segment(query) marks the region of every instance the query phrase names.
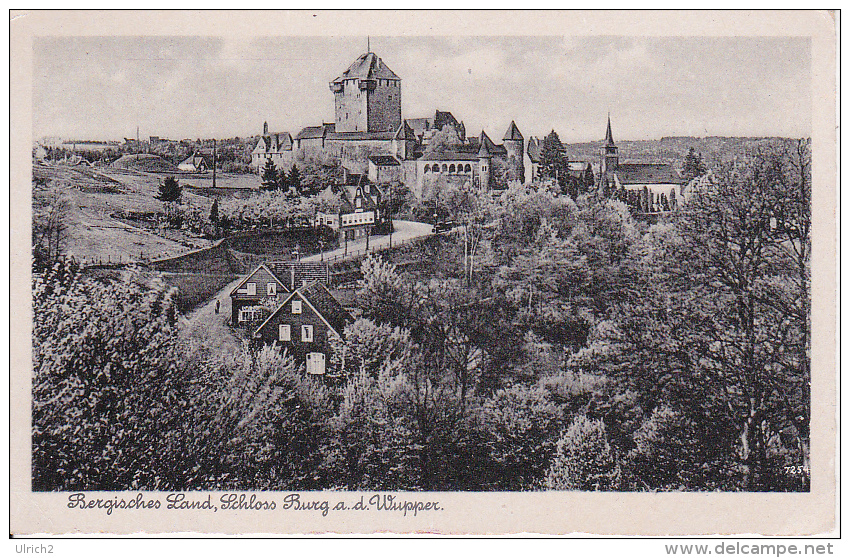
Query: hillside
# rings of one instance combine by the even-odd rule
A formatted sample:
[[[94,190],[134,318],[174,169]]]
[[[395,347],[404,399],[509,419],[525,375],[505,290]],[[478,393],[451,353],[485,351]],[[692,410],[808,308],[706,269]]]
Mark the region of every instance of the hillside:
[[[710,161],[716,158],[726,160],[743,155],[760,145],[788,141],[784,138],[723,137],[711,136],[709,137],[665,137],[659,140],[639,140],[635,141],[617,140],[615,144],[619,147],[620,161],[624,163],[632,161],[651,162],[680,163],[692,146],[697,153],[701,153],[704,161]],[[594,142],[565,144],[568,158],[577,160],[598,161],[602,140]]]
[[[170,162],[156,155],[144,154],[136,155],[124,155],[112,163],[113,168],[117,168],[141,172],[162,173],[180,172],[177,166]]]

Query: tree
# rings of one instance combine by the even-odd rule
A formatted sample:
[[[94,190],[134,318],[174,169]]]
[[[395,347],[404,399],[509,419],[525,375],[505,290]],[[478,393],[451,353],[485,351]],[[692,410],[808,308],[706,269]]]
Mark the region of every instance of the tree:
[[[275,190],[279,188],[279,177],[277,168],[271,158],[267,158],[264,166],[262,170],[262,179],[261,190]]]
[[[458,132],[452,124],[445,124],[442,129],[434,133],[430,139],[427,146],[426,151],[430,153],[438,153],[454,149],[462,145],[463,141]]]
[[[554,180],[562,189],[566,185],[567,177],[566,152],[565,148],[556,132],[553,129],[544,139],[542,143],[541,150],[540,177],[545,178],[549,178]]]
[[[688,152],[683,162],[683,167],[682,172],[684,177],[689,180],[702,176],[708,171],[704,163],[703,163],[701,154],[697,155],[694,148],[690,147]]]
[[[180,201],[182,196],[182,188],[173,176],[167,176],[159,188],[159,192],[157,199],[167,203]]]
[[[209,220],[213,225],[218,226],[219,220],[219,203],[218,198],[215,198],[210,211]]]
[[[53,184],[48,186],[42,181],[34,181],[33,188],[33,219],[32,226],[33,264],[36,270],[42,270],[50,267],[58,260],[65,251],[68,241],[68,218],[71,207],[70,199],[63,189]]]
[[[302,187],[302,176],[300,171],[297,166],[293,164],[288,175],[286,175],[286,182],[285,186],[292,189],[297,192],[300,192]],[[283,177],[284,173],[282,173],[281,180],[283,183]],[[282,183],[280,187],[285,187]]]
[[[125,271],[118,280],[90,280],[59,262],[47,272],[33,277],[33,386],[32,390],[33,490],[153,490],[173,488],[181,468],[175,459],[179,454],[179,417],[189,409],[175,351],[177,339],[177,317],[174,302],[176,292],[155,279],[151,280],[132,269]]]

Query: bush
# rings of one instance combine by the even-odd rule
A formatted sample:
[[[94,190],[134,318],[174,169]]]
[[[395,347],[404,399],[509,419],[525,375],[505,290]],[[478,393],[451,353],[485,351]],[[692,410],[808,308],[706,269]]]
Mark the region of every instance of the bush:
[[[586,491],[615,490],[619,488],[620,470],[607,439],[604,423],[600,420],[592,420],[581,414],[573,422],[558,442],[556,455],[548,473],[545,483],[549,490],[579,490]]]

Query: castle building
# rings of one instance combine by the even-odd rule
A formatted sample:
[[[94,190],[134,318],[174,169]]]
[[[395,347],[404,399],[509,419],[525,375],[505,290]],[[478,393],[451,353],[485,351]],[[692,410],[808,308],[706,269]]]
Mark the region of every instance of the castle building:
[[[440,184],[468,185],[489,190],[505,186],[511,180],[525,181],[524,151],[525,140],[513,120],[499,146],[482,131],[478,137],[466,137],[466,126],[449,112],[437,110],[434,117],[403,119],[401,80],[376,53],[368,52],[361,55],[340,75],[328,84],[334,96],[334,121],[304,128],[293,137],[289,132],[269,132],[268,124],[264,123],[263,132],[252,153],[252,164],[258,174],[269,159],[281,170],[288,170],[293,164],[302,165],[310,159],[326,156],[337,157],[348,173],[364,176],[370,182],[377,185],[398,182],[407,185],[417,197],[428,196]],[[453,141],[445,142],[447,134],[453,137]]]

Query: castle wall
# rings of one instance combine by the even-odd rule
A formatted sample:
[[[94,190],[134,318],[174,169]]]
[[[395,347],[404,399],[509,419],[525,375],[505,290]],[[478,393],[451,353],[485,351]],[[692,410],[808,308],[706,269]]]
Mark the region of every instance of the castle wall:
[[[368,100],[367,104],[368,114],[368,132],[395,132],[400,126],[402,121],[401,102],[401,89],[399,81],[379,79],[373,91],[368,92]]]
[[[335,131],[340,132],[368,131],[368,124],[367,103],[368,91],[359,89],[359,80],[344,80],[342,87],[342,91],[334,93],[335,99]]]

